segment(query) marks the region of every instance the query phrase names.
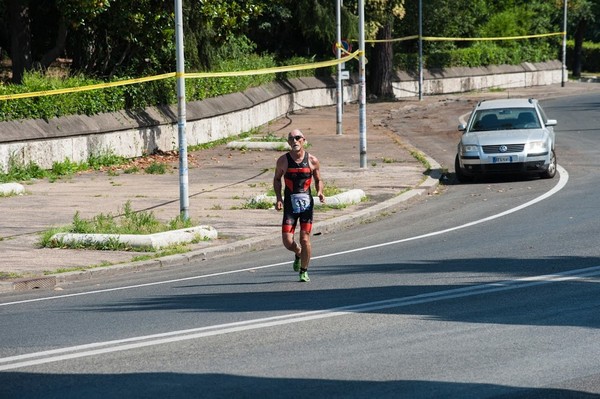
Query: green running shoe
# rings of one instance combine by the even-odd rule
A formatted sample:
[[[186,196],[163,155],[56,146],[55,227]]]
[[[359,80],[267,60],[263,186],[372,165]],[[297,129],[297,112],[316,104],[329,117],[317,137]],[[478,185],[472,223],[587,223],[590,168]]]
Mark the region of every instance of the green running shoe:
[[[301,264],[301,258],[297,255],[295,255],[295,259],[293,265],[293,269],[296,273],[297,272],[300,270]]]
[[[304,271],[299,273],[299,281],[302,282],[309,282],[310,280],[309,276],[307,271]]]

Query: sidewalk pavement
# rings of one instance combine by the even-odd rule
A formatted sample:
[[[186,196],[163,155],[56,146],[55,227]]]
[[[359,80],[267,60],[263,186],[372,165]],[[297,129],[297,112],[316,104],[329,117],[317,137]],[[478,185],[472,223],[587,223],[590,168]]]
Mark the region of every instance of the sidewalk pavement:
[[[132,161],[141,168],[146,163],[156,161],[168,164],[168,172],[164,174],[124,173],[129,165],[102,171],[87,172],[53,182],[42,180],[24,183],[26,194],[0,198],[0,292],[55,287],[60,284],[102,276],[171,267],[219,256],[224,256],[281,244],[280,229],[282,214],[274,209],[243,209],[247,201],[265,193],[271,188],[276,159],[284,152],[275,150],[230,149],[223,145],[189,153],[189,217],[199,225],[212,226],[218,233],[218,239],[188,245],[189,252],[146,260],[134,261],[135,257],[150,254],[133,251],[107,251],[40,248],[40,233],[50,228],[71,224],[76,211],[83,218],[89,219],[100,214],[120,215],[127,202],[134,211],[152,212],[160,221],[170,221],[179,215],[179,181],[177,156],[165,154]],[[443,170],[434,159],[427,157],[431,167],[430,173],[412,154],[415,150],[403,136],[403,131],[394,132],[388,126],[391,119],[405,111],[412,113],[411,122],[416,125],[430,114],[419,114],[418,110],[429,113],[436,109],[447,116],[438,128],[441,135],[455,134],[459,116],[470,110],[477,99],[506,95],[501,93],[475,93],[461,95],[432,97],[385,103],[367,104],[367,168],[360,168],[358,104],[345,104],[343,116],[343,134],[336,135],[336,106],[302,110],[264,126],[260,133],[287,137],[288,132],[296,128],[303,130],[309,145],[308,150],[319,158],[325,184],[345,190],[359,189],[365,192],[367,200],[338,209],[316,209],[313,233],[323,233],[360,223],[435,192]],[[545,98],[555,95],[573,95],[598,85],[570,83],[565,88],[558,85],[511,90],[511,96],[527,96]]]

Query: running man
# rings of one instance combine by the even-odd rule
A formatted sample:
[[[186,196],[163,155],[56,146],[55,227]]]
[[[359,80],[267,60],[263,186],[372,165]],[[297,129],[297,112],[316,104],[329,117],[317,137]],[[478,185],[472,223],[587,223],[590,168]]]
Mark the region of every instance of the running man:
[[[296,129],[289,133],[288,140],[292,150],[278,158],[273,183],[273,187],[277,197],[276,210],[283,210],[282,233],[283,246],[296,254],[293,266],[294,271],[299,272],[299,282],[306,282],[310,281],[307,271],[311,257],[311,251],[310,234],[312,229],[314,201],[311,189],[311,185],[313,178],[319,200],[324,204],[325,200],[323,193],[323,182],[320,175],[320,166],[317,158],[305,151],[304,147],[306,139],[300,130]],[[300,229],[299,246],[294,239],[294,235],[298,220],[300,220]],[[285,182],[284,195],[282,200],[282,176]]]

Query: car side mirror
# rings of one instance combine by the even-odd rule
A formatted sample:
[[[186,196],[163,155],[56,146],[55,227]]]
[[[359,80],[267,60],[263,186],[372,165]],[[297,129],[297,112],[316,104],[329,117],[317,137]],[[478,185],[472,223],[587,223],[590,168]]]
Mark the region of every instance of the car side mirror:
[[[464,132],[466,130],[466,126],[463,124],[459,124],[458,126],[458,130]]]
[[[550,119],[546,121],[545,125],[548,126],[556,126],[557,124],[557,120],[553,119]]]

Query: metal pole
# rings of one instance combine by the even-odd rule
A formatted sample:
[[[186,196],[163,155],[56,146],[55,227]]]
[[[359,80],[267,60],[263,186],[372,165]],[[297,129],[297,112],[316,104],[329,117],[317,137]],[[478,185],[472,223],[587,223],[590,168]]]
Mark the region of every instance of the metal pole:
[[[365,50],[364,13],[364,0],[359,0],[359,49],[360,53],[359,62],[359,137],[360,159],[360,168],[367,168],[367,146],[366,123],[366,74],[365,67],[366,63]]]
[[[180,216],[185,220],[189,220],[188,172],[187,151],[187,143],[185,130],[186,122],[186,112],[184,63],[183,29],[182,6],[182,0],[175,0],[176,47],[176,71],[178,106],[178,130],[179,152],[179,172],[180,194]]]
[[[419,49],[418,48],[419,54],[419,85],[418,92],[420,102],[423,96],[422,94],[423,90],[423,51],[422,28],[422,0],[419,0],[419,8],[418,12],[419,16],[419,41],[418,45]]]
[[[565,86],[567,66],[566,65],[566,57],[567,35],[567,0],[564,0],[563,23],[563,32],[562,55],[562,66],[561,83],[561,87]]]
[[[342,105],[343,101],[342,97],[343,93],[342,78],[342,67],[341,63],[338,63],[337,68],[337,76],[336,97],[337,101],[336,116],[336,131],[338,135],[342,135]],[[341,45],[341,10],[342,0],[337,0],[336,17],[337,26],[336,45],[336,58],[339,60],[341,57],[341,50],[339,46]]]

